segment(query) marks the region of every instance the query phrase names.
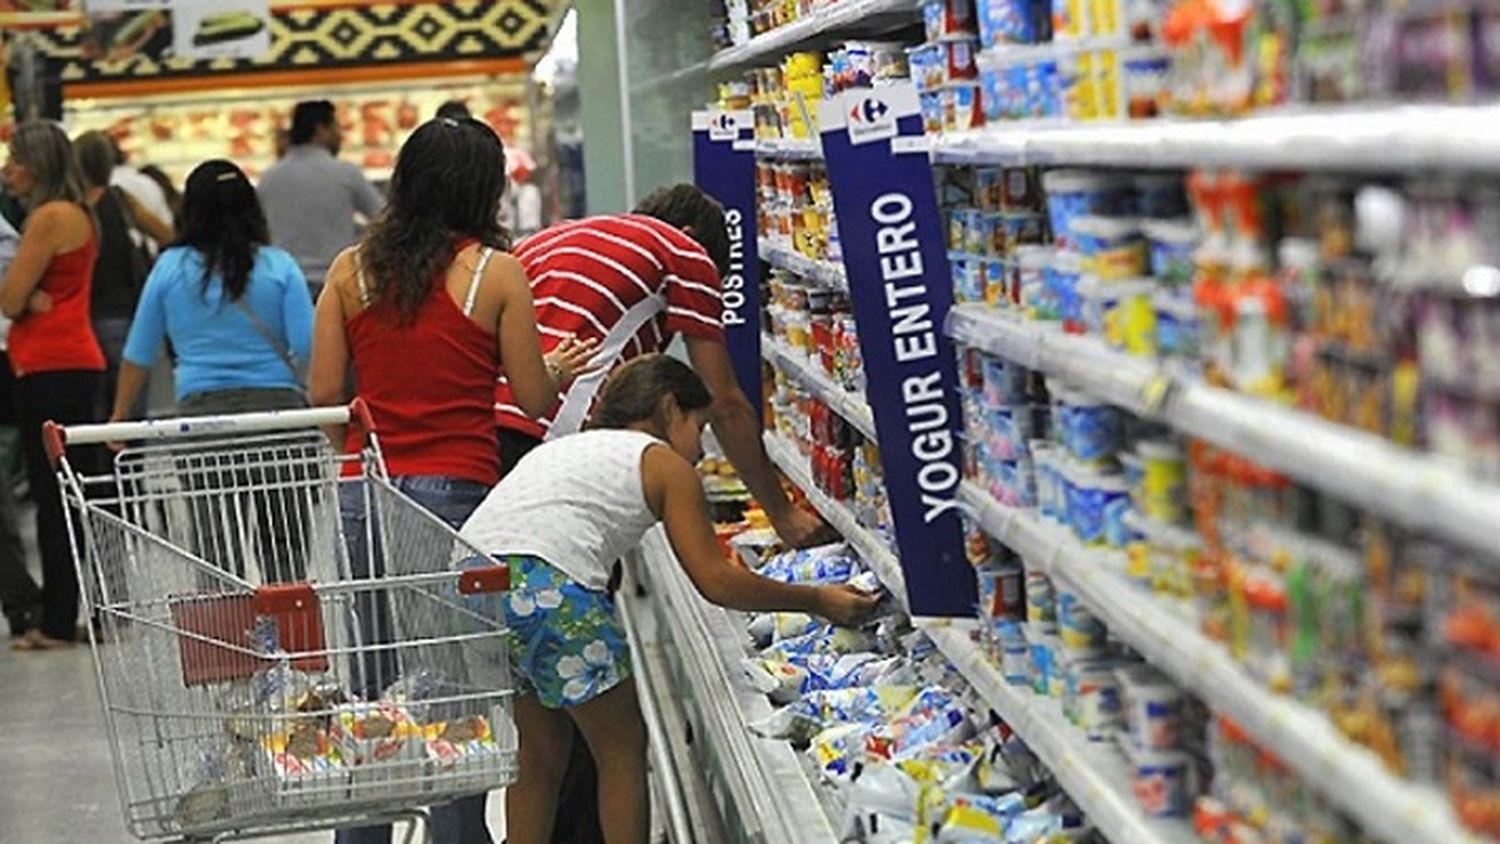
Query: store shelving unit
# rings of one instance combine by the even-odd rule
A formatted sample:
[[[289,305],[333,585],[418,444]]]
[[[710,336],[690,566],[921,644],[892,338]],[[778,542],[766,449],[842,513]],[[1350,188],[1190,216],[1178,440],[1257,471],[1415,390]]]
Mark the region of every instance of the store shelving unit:
[[[802,17],[790,24],[756,36],[744,44],[721,50],[710,59],[709,66],[712,70],[773,61],[788,52],[813,46],[835,37],[873,34],[917,22],[918,0],[842,0]]]
[[[1318,418],[1313,415],[1167,373],[1150,361],[1112,350],[1096,338],[1067,335],[1052,326],[1025,321],[1013,315],[978,306],[958,306],[949,314],[948,333],[960,342],[1060,378],[1104,400],[1250,458],[1372,512],[1485,552],[1495,549],[1494,525],[1500,524],[1500,488],[1471,478],[1461,467],[1441,457],[1404,448],[1369,433]]]
[[[1161,120],[1063,126],[1028,122],[1002,123],[985,129],[937,136],[932,148],[935,161],[954,164],[1057,165],[1061,164],[1150,168],[1221,167],[1288,170],[1325,169],[1390,172],[1415,169],[1500,170],[1500,107],[1492,105],[1397,105],[1380,107],[1292,108],[1228,120]]]
[[[902,569],[898,559],[881,537],[860,523],[851,508],[821,492],[812,482],[807,460],[793,444],[776,434],[768,432],[765,437],[765,447],[771,460],[793,484],[803,491],[812,506],[869,564],[876,575],[903,607],[909,606]]]
[[[659,627],[670,637],[684,683],[650,683],[658,694],[679,694],[689,698],[682,703],[696,715],[692,741],[709,776],[709,786],[725,825],[735,831],[734,839],[769,844],[834,844],[839,840],[835,826],[839,809],[826,790],[816,785],[794,749],[784,741],[757,738],[747,726],[769,715],[773,709],[764,696],[739,681],[739,662],[748,654],[745,616],[710,604],[700,597],[675,558],[660,528],[651,532],[640,547],[637,571],[655,600]]]
[[[1059,784],[1112,844],[1193,844],[1197,841],[1187,821],[1150,819],[1143,814],[1132,791],[1125,759],[1111,744],[1095,743],[1065,718],[1058,700],[1035,695],[1027,688],[1010,685],[974,641],[975,622],[935,622],[921,625],[945,657],[963,674],[980,698],[1011,728],[1055,775]]]
[[[877,436],[872,413],[863,395],[845,390],[801,355],[781,341],[769,336],[763,336],[761,345],[763,358],[797,382],[849,423],[865,437],[876,442]]]
[[[831,261],[811,259],[797,252],[789,246],[767,238],[761,238],[758,242],[758,251],[761,258],[773,266],[813,280],[831,288],[848,291],[848,280],[842,265]]]
[[[982,529],[1049,575],[1059,587],[1075,592],[1112,633],[1217,711],[1229,716],[1374,837],[1389,844],[1417,842],[1476,842],[1456,821],[1445,800],[1433,789],[1406,781],[1390,773],[1373,753],[1346,740],[1321,713],[1269,690],[1246,673],[1224,648],[1201,633],[1187,611],[1129,583],[1110,554],[1082,546],[1067,530],[1044,519],[1034,511],[1005,507],[995,502],[982,489],[966,482],[959,494]]]

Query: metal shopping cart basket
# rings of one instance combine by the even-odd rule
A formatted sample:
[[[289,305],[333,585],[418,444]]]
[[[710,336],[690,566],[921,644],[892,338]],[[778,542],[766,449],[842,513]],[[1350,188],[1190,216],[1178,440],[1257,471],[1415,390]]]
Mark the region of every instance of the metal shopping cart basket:
[[[320,426],[369,423],[358,401],[350,407],[46,429],[46,435],[60,478],[84,603],[94,625],[93,655],[124,817],[131,833],[141,839],[219,840],[351,825],[373,819],[422,818],[422,808],[512,782],[518,769],[505,629],[496,594],[508,587],[508,569],[494,564],[389,482],[373,431],[364,454],[345,456],[334,452]],[[83,472],[107,442],[129,442],[105,472]]]

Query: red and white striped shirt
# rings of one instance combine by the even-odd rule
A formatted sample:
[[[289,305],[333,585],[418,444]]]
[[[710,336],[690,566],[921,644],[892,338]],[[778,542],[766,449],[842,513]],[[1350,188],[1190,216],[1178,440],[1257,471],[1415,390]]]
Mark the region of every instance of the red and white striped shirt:
[[[649,216],[628,214],[593,217],[558,225],[527,238],[513,250],[530,280],[544,354],[569,335],[600,340],[600,373],[576,380],[546,420],[532,420],[519,410],[503,372],[496,386],[496,424],[540,438],[577,430],[588,415],[597,387],[614,367],[637,356],[663,350],[676,334],[723,340],[720,280],[716,267],[701,245],[672,225]]]

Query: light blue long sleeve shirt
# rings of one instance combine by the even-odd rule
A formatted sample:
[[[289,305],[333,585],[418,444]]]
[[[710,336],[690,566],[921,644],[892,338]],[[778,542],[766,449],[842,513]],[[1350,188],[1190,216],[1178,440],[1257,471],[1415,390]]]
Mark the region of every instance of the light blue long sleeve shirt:
[[[175,380],[177,400],[199,392],[241,388],[295,388],[298,380],[280,353],[236,303],[225,298],[221,277],[216,273],[203,285],[203,255],[191,247],[176,247],[163,252],[146,281],[122,357],[138,366],[149,368],[159,355],[165,338],[170,338],[177,357]],[[260,247],[243,301],[304,367],[310,356],[314,308],[304,276],[291,256],[277,247]]]

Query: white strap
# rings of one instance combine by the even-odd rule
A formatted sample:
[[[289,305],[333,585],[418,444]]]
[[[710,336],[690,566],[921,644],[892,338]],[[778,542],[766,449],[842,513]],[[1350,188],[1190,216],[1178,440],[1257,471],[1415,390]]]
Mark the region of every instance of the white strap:
[[[596,396],[627,345],[648,321],[659,315],[666,307],[665,301],[659,294],[643,298],[627,311],[620,321],[610,328],[593,359],[606,362],[601,368],[576,379],[565,395],[561,406],[546,434],[547,440],[576,432],[581,429]]]
[[[464,316],[472,316],[472,311],[476,301],[481,279],[488,263],[494,254],[494,250],[486,246],[481,252],[470,282],[463,309]]]
[[[365,276],[359,253],[357,251],[353,257],[356,270],[356,277],[362,307],[368,308],[370,304],[369,299]]]

